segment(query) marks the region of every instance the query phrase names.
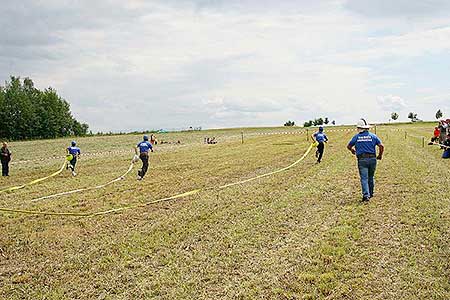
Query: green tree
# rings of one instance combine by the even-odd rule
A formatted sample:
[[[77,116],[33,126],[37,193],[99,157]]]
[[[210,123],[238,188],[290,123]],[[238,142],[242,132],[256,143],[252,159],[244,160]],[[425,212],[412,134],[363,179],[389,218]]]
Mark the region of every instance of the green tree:
[[[435,119],[439,119],[442,118],[443,114],[441,110],[439,109],[436,113],[435,117],[437,118]]]
[[[290,121],[290,120],[283,125],[285,126],[294,126],[295,124],[295,122],[294,121]]]
[[[11,139],[46,138],[52,138],[70,135],[85,135],[88,131],[88,124],[81,124],[71,115],[69,103],[60,97],[52,87],[42,91],[35,88],[31,79],[25,78],[22,85],[20,78],[11,76],[9,84],[7,81],[4,87],[0,87],[0,137]]]
[[[408,114],[408,118],[411,119],[411,122],[415,122],[419,119],[417,119],[417,114],[413,112],[411,112]]]
[[[304,122],[303,126],[306,127],[311,127],[313,125],[313,121],[311,120]]]
[[[391,114],[391,119],[395,121],[396,120],[397,120],[399,116],[398,113],[394,112],[392,113]]]
[[[325,125],[329,124],[329,120],[328,117],[325,117],[324,122]]]
[[[324,124],[324,122],[322,118],[317,118],[313,121],[313,125],[315,126],[319,126]]]

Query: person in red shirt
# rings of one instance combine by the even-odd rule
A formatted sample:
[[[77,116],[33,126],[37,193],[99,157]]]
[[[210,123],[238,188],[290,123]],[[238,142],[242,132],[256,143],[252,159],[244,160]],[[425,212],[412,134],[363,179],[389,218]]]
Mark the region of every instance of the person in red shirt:
[[[431,144],[437,142],[439,139],[440,134],[440,130],[439,127],[435,127],[434,131],[433,136],[431,139]]]

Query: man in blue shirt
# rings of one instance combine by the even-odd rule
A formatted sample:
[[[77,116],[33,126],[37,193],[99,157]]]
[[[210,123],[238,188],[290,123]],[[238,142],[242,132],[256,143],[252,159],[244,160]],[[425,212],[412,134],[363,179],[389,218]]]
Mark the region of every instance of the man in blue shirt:
[[[317,163],[320,163],[324,152],[324,143],[328,141],[328,139],[324,132],[323,133],[324,129],[321,125],[319,128],[319,131],[313,134],[312,137],[318,144],[316,153]]]
[[[148,164],[149,158],[149,151],[153,152],[153,148],[152,144],[148,141],[148,136],[144,135],[143,137],[143,141],[137,144],[136,148],[135,146],[135,152],[137,156],[138,154],[138,148],[139,150],[139,157],[141,160],[143,164],[141,169],[139,170],[138,171],[138,180],[142,180],[145,175],[148,169],[149,163]]]
[[[76,176],[75,168],[77,161],[78,156],[81,154],[80,148],[76,146],[76,142],[72,140],[71,145],[71,146],[67,148],[67,154],[71,159],[68,164],[67,167],[71,169],[72,173],[72,176]]]
[[[351,139],[347,146],[348,150],[352,152],[352,154],[357,156],[358,160],[358,166],[363,196],[362,201],[364,202],[368,201],[374,194],[374,176],[377,163],[377,159],[381,161],[384,151],[384,147],[380,139],[374,134],[369,132],[370,125],[362,118],[357,124],[358,133]],[[378,157],[376,154],[376,146],[380,147]]]

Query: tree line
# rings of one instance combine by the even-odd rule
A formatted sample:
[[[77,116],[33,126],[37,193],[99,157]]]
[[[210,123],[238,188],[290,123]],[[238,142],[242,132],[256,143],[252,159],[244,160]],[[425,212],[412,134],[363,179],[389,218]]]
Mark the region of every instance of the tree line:
[[[54,138],[68,136],[82,136],[87,134],[89,126],[85,123],[81,123],[72,116],[69,103],[58,95],[56,91],[50,87],[42,91],[34,87],[33,81],[29,78],[25,78],[22,83],[19,77],[15,77],[11,76],[10,81],[5,83],[5,86],[0,86],[0,138],[15,140],[46,138]]]

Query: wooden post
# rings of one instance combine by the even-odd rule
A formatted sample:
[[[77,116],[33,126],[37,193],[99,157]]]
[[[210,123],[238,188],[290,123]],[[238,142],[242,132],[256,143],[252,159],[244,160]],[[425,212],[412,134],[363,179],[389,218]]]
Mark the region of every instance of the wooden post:
[[[306,129],[306,140],[309,141],[309,129]]]
[[[241,133],[242,145],[244,143],[244,139],[243,130]]]
[[[375,134],[377,134],[377,125],[374,126],[375,130]]]
[[[407,132],[405,130],[404,135],[405,133],[405,139],[407,139]]]
[[[425,139],[426,138],[422,137],[422,146],[424,149],[425,145]]]

